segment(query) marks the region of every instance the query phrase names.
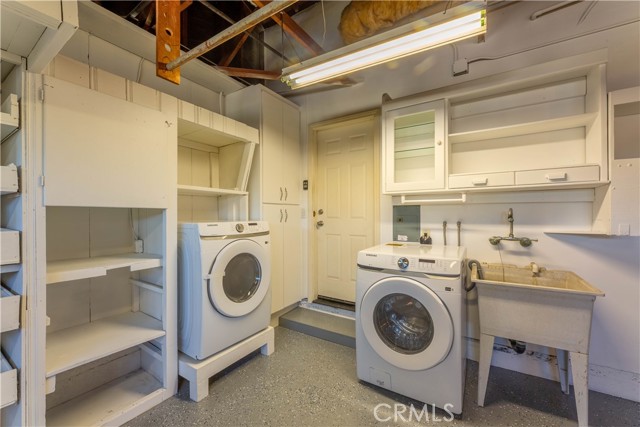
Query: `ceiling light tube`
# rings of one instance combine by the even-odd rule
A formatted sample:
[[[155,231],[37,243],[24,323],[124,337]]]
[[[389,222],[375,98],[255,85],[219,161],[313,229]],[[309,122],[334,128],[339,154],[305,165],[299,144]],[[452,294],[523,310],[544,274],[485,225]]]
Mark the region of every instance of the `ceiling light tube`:
[[[409,24],[405,26],[320,56],[314,58],[283,70],[283,76],[282,80],[294,89],[331,79],[356,71],[397,59],[443,45],[486,33],[486,14],[484,10],[476,10],[471,13],[467,13],[443,23],[416,30],[415,24]]]

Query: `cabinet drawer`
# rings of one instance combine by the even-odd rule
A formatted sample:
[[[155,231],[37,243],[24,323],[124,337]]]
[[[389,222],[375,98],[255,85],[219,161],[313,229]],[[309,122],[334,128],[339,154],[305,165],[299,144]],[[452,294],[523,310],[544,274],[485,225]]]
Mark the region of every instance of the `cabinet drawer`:
[[[15,295],[3,287],[0,287],[0,332],[5,332],[19,328],[20,302],[20,295]]]
[[[503,172],[499,173],[478,174],[466,175],[449,175],[449,188],[481,188],[485,187],[508,186],[514,185],[514,172]]]
[[[20,246],[19,233],[18,231],[2,228],[0,231],[0,265],[15,264],[20,262]]]
[[[0,352],[0,409],[17,402],[17,371]]]
[[[516,185],[549,184],[571,182],[598,181],[600,176],[599,171],[599,166],[595,165],[567,168],[559,168],[524,171],[519,171],[515,173]]]
[[[18,191],[18,180],[17,167],[13,164],[8,165],[0,167],[1,172],[0,179],[1,194],[7,194],[14,193]]]

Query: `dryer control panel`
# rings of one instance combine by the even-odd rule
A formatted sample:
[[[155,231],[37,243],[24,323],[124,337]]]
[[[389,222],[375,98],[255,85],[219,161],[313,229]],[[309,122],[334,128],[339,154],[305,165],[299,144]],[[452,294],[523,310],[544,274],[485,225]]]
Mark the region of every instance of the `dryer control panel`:
[[[197,226],[200,237],[214,237],[237,236],[269,233],[269,224],[265,221],[237,221],[235,222],[223,222],[201,223],[194,223],[193,226]],[[188,226],[186,224],[182,226]]]
[[[378,268],[411,272],[417,272],[438,275],[460,275],[463,268],[466,251],[464,247],[422,245],[409,243],[399,244],[394,243],[378,246],[363,250],[358,253],[358,264],[365,267]]]

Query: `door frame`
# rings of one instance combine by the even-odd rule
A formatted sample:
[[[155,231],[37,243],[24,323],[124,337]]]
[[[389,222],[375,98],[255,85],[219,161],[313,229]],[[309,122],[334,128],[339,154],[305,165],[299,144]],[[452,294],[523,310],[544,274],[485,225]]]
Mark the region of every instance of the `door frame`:
[[[307,158],[308,175],[309,183],[307,203],[307,240],[308,244],[307,275],[307,299],[310,303],[318,297],[317,269],[317,240],[315,230],[315,223],[314,208],[317,204],[317,191],[315,185],[317,177],[317,150],[318,146],[317,137],[318,132],[347,124],[354,124],[373,119],[374,130],[373,135],[373,146],[374,157],[373,161],[374,181],[374,245],[380,241],[380,210],[381,188],[381,145],[380,141],[381,125],[381,118],[380,109],[375,109],[310,124],[309,131]]]

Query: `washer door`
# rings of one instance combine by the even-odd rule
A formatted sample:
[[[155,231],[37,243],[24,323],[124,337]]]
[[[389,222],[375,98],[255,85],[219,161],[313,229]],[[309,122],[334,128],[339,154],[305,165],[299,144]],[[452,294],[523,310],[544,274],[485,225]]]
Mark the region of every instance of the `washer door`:
[[[222,314],[229,317],[238,317],[246,315],[255,310],[264,299],[269,289],[270,271],[267,252],[262,246],[253,241],[244,239],[231,242],[221,250],[214,260],[209,274],[208,285],[209,299],[216,309]]]
[[[363,296],[360,309],[360,320],[366,339],[378,355],[391,364],[400,368],[410,370],[425,370],[437,365],[446,358],[452,346],[454,333],[453,322],[446,306],[436,294],[426,286],[415,280],[407,277],[390,277],[381,280],[372,285]]]

